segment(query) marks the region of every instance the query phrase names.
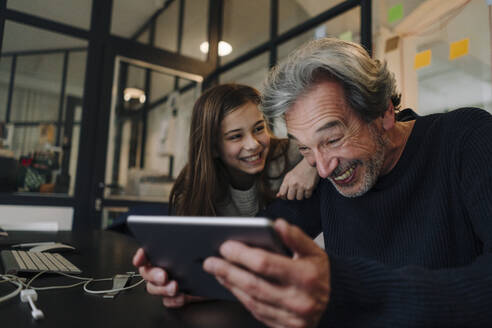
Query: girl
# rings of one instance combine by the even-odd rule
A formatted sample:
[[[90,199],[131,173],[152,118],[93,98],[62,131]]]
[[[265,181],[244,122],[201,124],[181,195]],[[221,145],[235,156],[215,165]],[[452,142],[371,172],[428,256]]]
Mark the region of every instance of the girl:
[[[236,84],[224,84],[212,88],[201,95],[194,105],[190,133],[188,163],[180,173],[171,192],[170,202],[171,210],[174,214],[192,216],[253,216],[277,197],[292,199],[309,198],[317,181],[317,171],[308,165],[301,157],[296,148],[286,139],[278,139],[273,137],[268,125],[258,108],[260,97],[259,92],[248,86]]]

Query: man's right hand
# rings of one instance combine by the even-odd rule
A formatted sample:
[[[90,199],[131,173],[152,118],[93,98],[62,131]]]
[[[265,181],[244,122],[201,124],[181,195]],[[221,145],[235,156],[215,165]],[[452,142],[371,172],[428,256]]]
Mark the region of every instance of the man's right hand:
[[[165,307],[175,308],[180,307],[188,303],[205,299],[204,298],[195,296],[187,295],[179,292],[177,282],[174,280],[170,280],[166,271],[161,268],[152,266],[146,257],[143,249],[139,247],[133,258],[133,265],[137,267],[143,279],[147,282],[146,287],[149,294],[162,296],[162,302]]]

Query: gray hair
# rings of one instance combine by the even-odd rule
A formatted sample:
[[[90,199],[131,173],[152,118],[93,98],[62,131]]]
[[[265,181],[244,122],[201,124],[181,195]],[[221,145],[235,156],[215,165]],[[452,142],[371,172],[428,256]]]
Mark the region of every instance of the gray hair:
[[[300,47],[289,56],[286,61],[280,64],[271,70],[264,84],[264,90],[262,98],[262,109],[266,117],[270,120],[277,117],[282,117],[295,102],[300,97],[322,81],[331,80],[338,81],[343,87],[347,103],[364,121],[369,122],[378,117],[382,116],[392,100],[395,109],[399,109],[400,97],[396,90],[396,84],[394,76],[387,68],[386,62],[371,59],[363,47],[357,44],[333,38],[324,38],[317,40],[311,41]]]

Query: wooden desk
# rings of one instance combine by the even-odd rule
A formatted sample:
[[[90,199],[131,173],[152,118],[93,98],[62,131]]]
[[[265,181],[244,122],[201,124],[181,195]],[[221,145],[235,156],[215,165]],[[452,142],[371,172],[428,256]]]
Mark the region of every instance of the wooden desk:
[[[84,327],[88,328],[129,327],[161,328],[184,327],[208,327],[221,328],[263,327],[238,302],[212,301],[191,304],[181,309],[167,309],[163,307],[159,297],[148,295],[143,284],[133,289],[121,292],[113,299],[105,299],[101,296],[87,294],[81,286],[68,289],[38,291],[38,307],[45,313],[45,319],[35,322],[30,315],[31,309],[27,303],[21,303],[19,296],[0,304],[0,328],[43,327]],[[108,231],[94,231],[86,233],[64,232],[50,233],[28,232],[10,232],[8,238],[0,238],[0,248],[5,249],[6,245],[22,242],[56,241],[68,243],[76,247],[77,251],[63,254],[64,256],[80,268],[84,277],[102,278],[111,277],[116,274],[135,270],[131,263],[131,259],[138,246],[134,240],[122,234]],[[57,275],[41,276],[34,282],[34,286],[65,284],[71,282]],[[110,281],[88,285],[90,289],[108,289],[112,286]],[[0,286],[0,296],[5,295],[14,288],[11,284],[3,283]]]

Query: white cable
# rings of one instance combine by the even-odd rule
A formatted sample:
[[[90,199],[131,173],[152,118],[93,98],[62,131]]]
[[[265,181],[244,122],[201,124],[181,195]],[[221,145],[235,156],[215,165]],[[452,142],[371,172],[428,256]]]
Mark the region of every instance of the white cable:
[[[134,288],[143,283],[145,280],[143,279],[132,285],[125,287],[113,289],[105,290],[99,290],[97,291],[93,290],[89,290],[87,287],[91,282],[96,281],[105,280],[109,280],[107,279],[93,279],[95,280],[88,281],[84,283],[83,287],[85,292],[92,294],[103,294],[113,292],[117,292]],[[109,278],[110,281],[113,278]]]
[[[1,278],[5,281],[17,286],[17,288],[12,292],[4,296],[0,297],[0,303],[8,300],[12,298],[17,296],[21,291],[23,287],[23,283],[19,281],[18,282],[17,277],[8,275],[0,275]],[[14,277],[16,278],[11,278]]]
[[[22,282],[19,277],[12,275],[4,275],[0,274],[0,278],[5,279],[2,281],[11,283],[17,286],[17,289],[11,293],[5,296],[0,297],[0,303],[12,298],[16,296],[21,292],[23,288],[37,290],[46,290],[59,289],[72,288],[83,284],[84,291],[90,294],[103,294],[113,292],[117,292],[134,288],[141,284],[146,280],[142,279],[134,284],[126,287],[113,289],[103,290],[90,290],[87,286],[92,282],[106,281],[113,280],[113,278],[101,278],[97,279],[84,277],[75,276],[68,274],[60,272],[56,272],[56,273],[64,276],[82,281],[71,285],[51,286],[42,287],[38,287],[32,286],[33,281],[43,274],[48,271],[41,271],[29,280],[27,284]],[[140,277],[140,274],[135,274],[130,277]]]
[[[92,278],[82,277],[72,275],[61,272],[55,272],[58,274],[71,278],[81,280],[83,281],[70,285],[55,286],[37,287],[32,286],[33,281],[43,274],[48,271],[42,271],[37,274],[32,278],[29,281],[26,286],[26,288],[31,288],[35,290],[48,290],[59,289],[72,288],[83,284],[83,288],[87,293],[94,294],[102,294],[112,292],[118,292],[123,290],[127,290],[138,286],[145,281],[143,279],[132,285],[126,287],[106,290],[96,291],[88,289],[87,286],[92,282],[106,281],[113,280],[113,278],[102,278],[96,279]],[[140,277],[140,274],[133,274],[132,277]]]

